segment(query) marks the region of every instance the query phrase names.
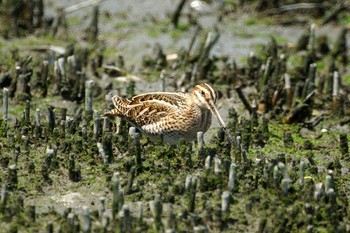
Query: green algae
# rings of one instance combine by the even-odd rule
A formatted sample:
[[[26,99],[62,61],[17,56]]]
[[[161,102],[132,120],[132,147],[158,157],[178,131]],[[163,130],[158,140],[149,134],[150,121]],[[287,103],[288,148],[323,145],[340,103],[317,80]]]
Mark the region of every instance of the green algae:
[[[124,190],[124,203],[131,205],[140,201],[146,206],[159,194],[163,203],[171,203],[174,211],[177,223],[176,230],[183,232],[191,232],[194,226],[205,225],[213,231],[240,232],[300,232],[312,224],[315,231],[322,232],[335,232],[338,225],[349,224],[347,216],[349,178],[341,173],[341,168],[348,168],[348,158],[341,155],[338,146],[338,130],[331,130],[321,133],[322,128],[331,129],[341,118],[328,119],[310,131],[303,131],[305,124],[283,125],[278,117],[268,123],[268,133],[264,132],[262,124],[254,119],[244,119],[234,126],[242,135],[243,148],[236,148],[225,141],[225,137],[220,130],[199,154],[196,145],[181,143],[175,147],[151,142],[142,135],[140,149],[143,169],[137,169],[132,184],[128,184],[131,171],[137,166],[136,151],[128,133],[129,125],[123,121],[118,124],[119,132],[115,134],[115,126],[112,131],[113,157],[111,163],[105,163],[97,147],[98,142],[103,143],[103,133],[94,138],[92,119],[78,114],[79,110],[69,109],[68,115],[73,118],[74,123],[64,131],[58,123],[60,118],[56,107],[56,127],[51,131],[42,113],[42,135],[37,137],[34,133],[33,114],[38,107],[44,112],[49,104],[61,98],[49,92],[48,97],[39,99],[33,98],[31,105],[31,120],[29,124],[9,122],[9,129],[1,121],[0,136],[1,161],[0,178],[1,183],[9,182],[8,165],[18,163],[18,182],[11,192],[5,209],[0,213],[0,220],[9,232],[33,232],[44,231],[50,222],[64,233],[72,228],[66,220],[68,213],[76,211],[84,204],[92,210],[92,228],[96,231],[102,230],[99,213],[94,213],[98,207],[97,197],[107,197],[107,209],[112,209],[112,179],[114,172],[120,172],[121,186]],[[334,171],[334,187],[337,193],[335,204],[324,192],[320,200],[313,200],[315,183],[324,182],[328,168]],[[231,204],[229,213],[221,213],[221,193],[228,189],[228,164],[237,163],[237,176],[236,185],[231,195]],[[153,223],[153,215],[147,206],[143,214],[144,221],[139,224],[133,215],[132,229],[140,225],[144,232],[158,232],[165,227]],[[159,28],[151,26],[147,29],[149,36],[156,38],[170,31],[174,39],[179,38],[188,26],[172,31],[161,23]],[[56,193],[62,196],[77,192],[86,199],[76,201],[71,207],[66,207],[67,202],[51,202]],[[105,57],[114,58],[115,49],[108,48],[98,51],[97,46],[90,46],[91,57],[101,55]],[[303,65],[304,60],[298,55],[289,57],[288,70],[293,70]],[[10,114],[20,119],[21,114],[25,108],[25,103],[17,101],[15,105],[10,107]],[[117,216],[111,216],[111,225],[107,232],[121,231],[122,220]],[[287,190],[287,194],[282,191],[283,170],[279,162],[284,164],[291,183]],[[305,183],[302,187],[299,183],[299,163],[306,160]],[[94,97],[94,108],[100,112],[105,108],[102,95]],[[157,80],[160,72],[150,65],[147,77],[148,81]],[[26,211],[32,203],[37,207],[36,221],[32,221]],[[47,164],[47,148],[57,148],[57,155]],[[186,190],[186,180],[189,176],[196,179],[196,186]],[[286,146],[283,136],[287,130],[291,133],[293,141]],[[221,172],[214,171],[214,158],[221,160]],[[132,82],[126,94],[130,97],[136,93]],[[217,84],[218,90],[223,92],[230,84]],[[269,55],[269,51],[262,51],[259,55],[263,61]],[[212,160],[209,168],[205,168],[205,160],[208,156]],[[16,200],[24,196],[24,206],[20,206]],[[214,77],[219,78],[221,73],[214,68]],[[245,158],[235,159],[241,157],[241,149],[246,150]],[[78,179],[71,178],[72,171],[78,173]],[[242,32],[238,33],[244,38],[253,36]],[[15,159],[16,148],[20,150],[17,163]],[[37,45],[34,39],[28,42],[28,46]],[[277,37],[275,41],[286,43],[283,39]],[[14,63],[3,61],[11,67]],[[20,42],[14,42],[13,46],[17,47]],[[319,65],[320,71],[327,67]],[[276,178],[273,172],[277,166]],[[167,214],[163,212],[162,217],[167,218]],[[42,40],[38,44],[51,41]],[[79,47],[74,52],[79,53]]]

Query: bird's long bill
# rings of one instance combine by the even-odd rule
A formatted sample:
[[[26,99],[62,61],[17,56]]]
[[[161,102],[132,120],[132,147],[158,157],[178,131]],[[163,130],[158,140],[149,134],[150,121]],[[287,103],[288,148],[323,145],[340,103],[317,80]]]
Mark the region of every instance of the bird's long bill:
[[[224,130],[230,142],[235,146],[236,146],[236,144],[234,140],[230,134],[227,128],[226,129],[226,125],[225,123],[221,117],[217,109],[214,104],[215,103],[209,103],[210,109],[212,113],[213,114],[215,115],[219,122],[221,126]]]
[[[226,128],[226,125],[220,115],[217,109],[214,104],[215,103],[209,103],[210,109],[212,113],[213,114],[215,115],[219,122],[221,126],[222,127]]]

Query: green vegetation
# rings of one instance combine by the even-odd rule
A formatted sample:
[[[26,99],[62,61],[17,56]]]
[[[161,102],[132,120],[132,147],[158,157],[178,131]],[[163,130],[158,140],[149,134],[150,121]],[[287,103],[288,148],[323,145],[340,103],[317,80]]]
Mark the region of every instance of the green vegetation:
[[[35,31],[39,34],[20,38],[9,32],[9,39],[0,39],[0,86],[8,88],[9,95],[8,106],[9,122],[4,121],[5,92],[0,90],[0,184],[0,212],[1,232],[163,232],[172,230],[179,232],[345,232],[350,224],[349,213],[350,156],[348,147],[349,119],[348,101],[350,80],[348,71],[346,37],[340,35],[334,44],[328,44],[327,38],[313,41],[312,36],[318,37],[310,28],[306,29],[305,41],[299,41],[292,49],[284,45],[291,39],[273,35],[268,43],[260,46],[251,56],[242,58],[235,54],[222,56],[216,52],[225,51],[224,42],[236,47],[236,41],[230,40],[216,42],[214,30],[203,27],[190,52],[180,50],[175,43],[163,49],[157,42],[167,36],[174,42],[186,36],[190,43],[194,26],[180,20],[176,29],[166,20],[151,19],[144,22],[135,22],[130,19],[127,10],[114,14],[120,21],[112,21],[113,31],[100,31],[99,37],[85,36],[81,33],[53,34],[51,28]],[[200,148],[197,141],[189,143],[182,141],[172,146],[150,140],[146,135],[133,132],[125,120],[105,119],[101,114],[112,107],[108,101],[108,93],[131,97],[160,84],[160,71],[166,70],[166,88],[190,91],[195,83],[208,82],[217,90],[219,112],[229,113],[225,120],[228,131],[234,142],[229,141],[223,129],[214,126],[207,132],[204,147]],[[224,18],[217,22],[218,33],[226,31],[242,40],[249,38],[265,39],[271,35],[258,27],[274,22],[272,17],[261,19],[250,16],[236,25]],[[83,22],[81,18],[72,15],[67,21],[69,26],[78,26]],[[54,45],[66,50],[63,55],[43,47],[43,45]],[[142,54],[141,65],[134,64],[132,59],[123,61],[120,56],[133,58]],[[178,59],[168,60],[165,52],[171,50],[178,55]],[[225,7],[232,9],[240,6],[234,1],[226,1]],[[339,94],[333,94],[334,81],[339,81]],[[24,27],[18,36],[30,34],[29,29]],[[244,26],[258,28],[254,33],[248,31]],[[320,42],[327,44],[329,50],[321,49]],[[339,71],[341,79],[337,80],[334,71]],[[102,22],[106,24],[111,16],[107,15]],[[106,65],[121,69],[105,69]],[[316,73],[312,73],[313,64],[316,64]],[[222,17],[233,14],[228,10]],[[89,90],[89,85],[91,80],[95,81]],[[133,76],[140,77],[136,83]],[[237,96],[241,89],[243,97]],[[131,40],[140,35],[140,40]],[[90,90],[92,99],[90,112]],[[146,52],[154,45],[154,50]]]
[[[248,26],[255,25],[258,23],[258,19],[256,18],[248,18],[244,20],[244,24]]]

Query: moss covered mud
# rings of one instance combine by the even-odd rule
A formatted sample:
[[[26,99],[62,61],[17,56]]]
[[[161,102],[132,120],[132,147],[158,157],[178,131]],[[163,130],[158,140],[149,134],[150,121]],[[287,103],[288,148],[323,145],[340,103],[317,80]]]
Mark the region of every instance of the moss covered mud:
[[[349,107],[349,79],[347,22],[348,14],[340,9],[335,22],[321,26],[334,9],[324,0],[324,14],[315,15],[310,11],[307,16],[299,13],[291,27],[279,26],[277,22],[286,23],[290,18],[288,14],[268,17],[269,9],[264,9],[263,13],[240,14],[240,9],[255,11],[261,1],[250,1],[242,5],[230,0],[219,6],[215,3],[204,3],[199,10],[187,3],[176,27],[172,16],[176,8],[170,1],[162,1],[156,12],[141,15],[149,2],[123,2],[115,12],[110,12],[115,3],[106,0],[98,7],[81,9],[73,13],[67,13],[70,2],[62,1],[66,15],[54,10],[58,3],[47,3],[47,17],[39,27],[40,15],[35,14],[34,26],[20,23],[28,15],[19,13],[16,17],[8,10],[8,22],[19,22],[21,30],[9,23],[1,25],[0,56],[1,115],[0,124],[0,232],[321,232],[350,232],[349,202],[350,190],[350,159],[348,140],[350,116]],[[217,89],[220,97],[216,103],[234,142],[229,141],[215,119],[209,132],[192,143],[181,142],[174,146],[152,142],[122,119],[107,119],[101,114],[112,107],[109,93],[130,97],[146,91],[173,90],[189,91],[195,84],[206,81]],[[9,2],[0,3],[2,13]]]

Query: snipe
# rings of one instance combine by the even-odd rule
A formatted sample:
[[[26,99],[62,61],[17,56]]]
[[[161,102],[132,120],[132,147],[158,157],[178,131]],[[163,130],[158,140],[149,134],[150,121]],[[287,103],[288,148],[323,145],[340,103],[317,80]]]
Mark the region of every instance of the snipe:
[[[219,122],[226,132],[232,143],[232,139],[226,130],[226,126],[218,112],[215,106],[215,102],[217,98],[216,92],[211,86],[206,83],[202,83],[194,87],[193,91],[189,93],[175,92],[152,92],[134,96],[133,98],[127,99],[117,96],[111,97],[115,108],[105,113],[105,115],[123,117],[149,136],[160,136],[166,144],[176,144],[180,138],[184,138],[188,142],[196,139],[198,131],[206,132],[210,127],[212,119],[212,113],[216,116]]]

